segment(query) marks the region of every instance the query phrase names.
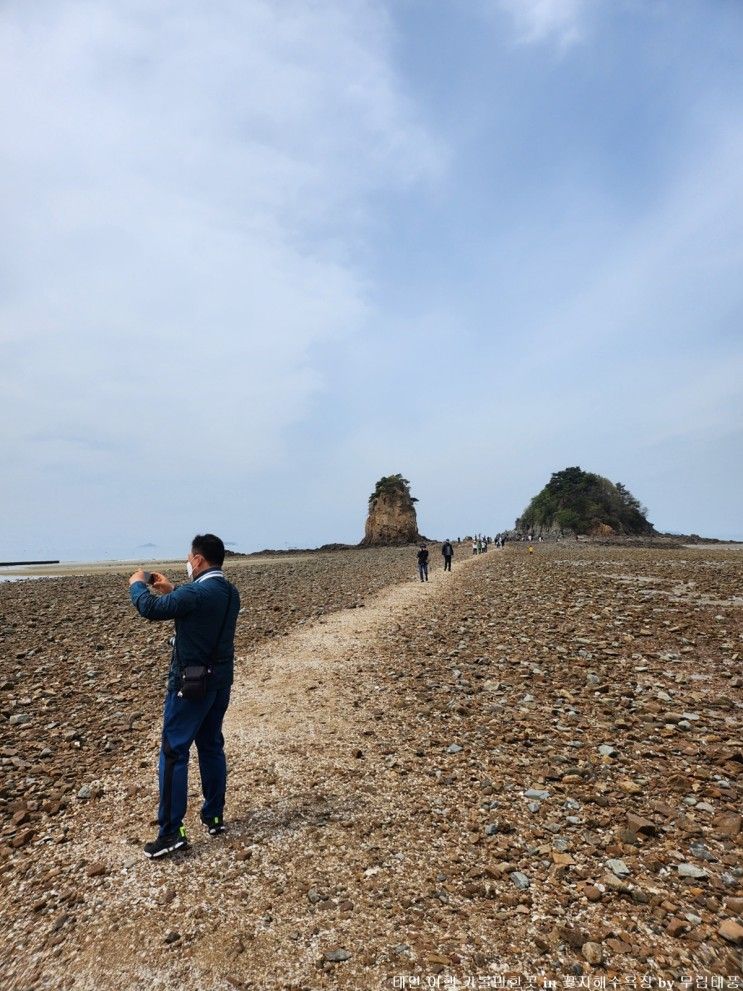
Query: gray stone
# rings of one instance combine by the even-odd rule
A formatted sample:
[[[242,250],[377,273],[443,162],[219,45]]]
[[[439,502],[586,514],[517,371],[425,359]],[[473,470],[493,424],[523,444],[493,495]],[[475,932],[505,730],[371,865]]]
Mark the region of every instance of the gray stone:
[[[526,798],[531,799],[545,800],[549,798],[551,794],[547,791],[538,789],[528,789],[524,794]]]
[[[460,752],[463,748],[456,744],[452,744],[447,748],[447,752],[452,754]]]
[[[83,785],[80,789],[77,794],[77,799],[82,800],[89,800],[92,796],[92,789],[90,785]]]
[[[541,806],[539,802],[533,801],[534,802],[529,802],[527,807],[530,812],[535,813],[539,812]]]
[[[338,948],[324,953],[323,956],[324,960],[331,962],[342,962],[351,958],[351,953],[345,949],[341,948]]]
[[[622,859],[611,859],[606,862],[606,866],[616,875],[619,877],[624,877],[630,875],[630,870]]]
[[[697,842],[690,843],[689,849],[692,854],[699,859],[709,862],[715,862],[718,860],[703,843]]]
[[[704,879],[708,876],[706,871],[686,862],[681,864],[677,865],[677,871],[681,877],[696,879]]]
[[[603,744],[598,747],[598,752],[604,756],[613,757],[618,755],[618,751],[612,746],[608,744]]]
[[[517,871],[510,873],[511,879],[518,889],[525,890],[530,887],[530,880],[524,873]]]
[[[495,823],[490,823],[485,827],[485,831],[486,835],[495,835],[498,831],[499,826]]]

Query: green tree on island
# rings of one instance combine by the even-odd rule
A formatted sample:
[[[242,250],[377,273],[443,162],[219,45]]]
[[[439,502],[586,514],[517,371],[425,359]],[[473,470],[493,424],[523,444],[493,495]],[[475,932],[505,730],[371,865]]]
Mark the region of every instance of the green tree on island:
[[[378,480],[374,490],[369,498],[369,507],[371,510],[381,496],[397,496],[403,500],[409,502],[411,506],[419,500],[410,494],[410,482],[399,473],[388,476],[384,476]]]
[[[525,531],[558,530],[562,533],[568,531],[577,534],[588,534],[609,526],[614,533],[632,535],[654,533],[653,525],[647,520],[647,511],[622,483],[613,483],[605,477],[585,471],[576,466],[552,474],[550,481],[532,500],[516,524],[517,529]]]

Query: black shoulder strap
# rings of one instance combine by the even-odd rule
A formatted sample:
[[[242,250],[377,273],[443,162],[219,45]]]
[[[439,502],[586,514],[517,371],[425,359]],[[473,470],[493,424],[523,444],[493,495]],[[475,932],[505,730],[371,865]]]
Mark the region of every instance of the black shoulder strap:
[[[234,588],[230,582],[227,582],[228,590],[228,600],[223,619],[211,657],[212,662],[216,663],[218,654],[219,646],[226,624],[232,604]]]

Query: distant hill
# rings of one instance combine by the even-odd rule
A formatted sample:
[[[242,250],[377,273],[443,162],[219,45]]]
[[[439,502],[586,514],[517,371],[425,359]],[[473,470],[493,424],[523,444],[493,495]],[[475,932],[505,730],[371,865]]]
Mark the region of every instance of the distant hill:
[[[584,471],[579,467],[570,467],[552,474],[549,482],[531,501],[522,515],[516,522],[516,529],[523,532],[549,532],[604,536],[615,534],[628,535],[653,535],[656,531],[647,518],[647,511],[625,486],[593,473]]]

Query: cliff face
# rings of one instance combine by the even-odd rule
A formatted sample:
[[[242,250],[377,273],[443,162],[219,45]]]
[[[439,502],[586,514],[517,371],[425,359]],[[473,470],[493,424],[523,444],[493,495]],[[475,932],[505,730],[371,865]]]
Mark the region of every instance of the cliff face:
[[[365,534],[360,546],[401,545],[417,542],[420,538],[417,525],[417,517],[413,501],[406,487],[402,486],[379,491],[370,499],[370,506],[365,528]]]

